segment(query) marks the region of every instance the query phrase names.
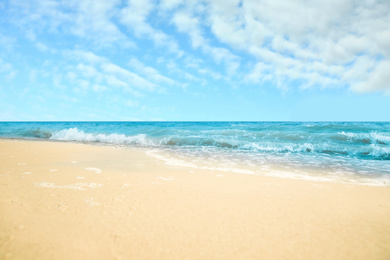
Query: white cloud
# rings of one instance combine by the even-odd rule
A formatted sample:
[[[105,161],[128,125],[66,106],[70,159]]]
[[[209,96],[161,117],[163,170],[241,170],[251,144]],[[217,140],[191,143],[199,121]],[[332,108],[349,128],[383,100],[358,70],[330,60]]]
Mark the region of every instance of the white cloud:
[[[124,88],[128,87],[128,84],[125,82],[112,75],[106,75],[105,80],[109,86],[111,86],[124,87]]]
[[[143,1],[127,0],[127,6],[121,10],[121,22],[130,27],[134,30],[135,34],[139,37],[145,34],[151,34],[155,31],[150,25],[145,22],[147,17],[154,7],[153,3],[148,0]]]
[[[199,74],[207,75],[211,77],[216,80],[222,79],[222,75],[219,73],[214,72],[207,69],[201,68],[197,70]]]
[[[188,34],[190,38],[191,42],[193,48],[196,49],[200,48],[205,53],[211,56],[217,64],[224,62],[227,68],[228,75],[233,73],[237,70],[240,65],[239,58],[231,53],[228,49],[219,47],[214,47],[210,45],[208,40],[204,36],[204,34],[201,29],[201,23],[199,19],[191,12],[187,9],[186,11],[177,11],[174,15],[172,19],[173,24],[174,24],[179,32]]]
[[[357,92],[364,93],[372,91],[383,91],[387,93],[388,94],[390,94],[390,61],[388,60],[386,61],[381,62],[369,73],[365,72],[366,77],[364,80],[360,81],[352,86],[352,90],[356,91]]]
[[[125,69],[121,67],[111,63],[105,63],[101,65],[102,71],[111,75],[114,77],[117,77],[121,79],[128,86],[132,88],[133,87],[139,88],[139,89],[151,91],[155,89],[156,85],[145,79],[136,74]]]
[[[272,69],[272,67],[271,66],[261,62],[258,62],[254,67],[252,71],[246,76],[246,80],[253,82],[258,82],[261,80],[263,81],[268,79],[270,78],[267,78],[270,73]]]
[[[179,32],[186,33],[190,36],[193,49],[194,48],[198,48],[205,45],[206,43],[199,28],[199,20],[191,15],[191,13],[185,12],[176,12],[172,19],[173,22],[176,26]]]
[[[165,76],[164,76],[158,71],[152,67],[146,66],[138,60],[134,58],[133,58],[129,61],[129,65],[135,69],[138,72],[144,76],[149,80],[158,83],[166,85],[170,85],[175,86],[175,85],[179,85],[181,84],[175,81]]]
[[[95,67],[83,64],[78,64],[76,67],[77,71],[81,73],[84,77],[89,78],[101,78],[101,76],[100,74]]]
[[[96,64],[109,61],[105,58],[97,55],[94,53],[90,51],[78,50],[66,50],[62,52],[64,57],[76,60],[79,60],[87,62],[91,64]]]
[[[40,0],[36,1],[30,0],[24,1],[11,1],[10,6],[14,13],[22,15],[20,20],[12,21],[26,28],[26,37],[31,40],[35,40],[39,38],[39,34],[44,31],[54,33],[62,33],[74,35],[83,38],[92,42],[99,47],[110,47],[114,44],[123,47],[134,47],[135,45],[118,27],[113,21],[120,5],[120,1],[89,0],[81,1],[74,0],[64,1]]]
[[[350,66],[350,68],[346,70],[342,77],[347,82],[352,82],[353,84],[357,84],[362,81],[364,81],[367,77],[367,73],[368,71],[372,71],[375,66],[376,62],[376,61],[366,56],[357,57],[353,64],[353,66]]]
[[[218,40],[237,50],[242,51],[254,56],[258,61],[246,77],[247,80],[261,80],[268,79],[276,85],[296,79],[306,81],[303,87],[314,86],[322,87],[350,85],[353,91],[374,91],[390,89],[390,84],[386,82],[383,71],[387,68],[387,63],[390,58],[390,30],[388,26],[390,22],[390,3],[386,1],[355,1],[349,0],[339,1],[335,0],[322,2],[314,1],[294,0],[290,1],[276,0],[270,1],[262,0],[226,1],[214,0],[209,2],[209,6],[206,20],[210,22],[211,31]],[[375,70],[361,70],[358,60],[362,60],[362,56],[375,66]]]
[[[184,79],[191,82],[196,82],[202,84],[200,85],[204,85],[208,82],[205,79],[197,77],[194,75],[180,68],[179,67],[174,61],[171,60],[166,63],[167,70],[168,69],[171,74],[176,75],[183,78]],[[187,86],[186,85],[186,83],[185,83],[183,87]]]
[[[158,85],[183,85],[172,79],[180,78],[203,84],[207,81],[201,76],[208,76],[217,80],[253,82],[257,84],[266,81],[278,87],[287,87],[292,81],[301,83],[301,88],[349,86],[351,90],[361,93],[373,91],[390,92],[390,87],[386,72],[390,58],[390,2],[377,0],[332,0],[328,1],[306,0],[207,0],[203,1],[189,0],[148,0],[142,1],[134,0],[120,1],[88,0],[84,1],[27,0],[10,2],[5,6],[6,20],[24,31],[23,35],[33,43],[37,49],[48,54],[55,54],[54,41],[44,40],[44,33],[56,36],[77,36],[81,44],[69,48],[80,48],[86,41],[91,50],[106,50],[105,56],[122,54],[124,49],[136,45],[129,36],[133,34],[141,42],[146,39],[152,41],[160,55],[169,60],[164,54],[176,54],[176,64],[183,64],[174,68],[167,63],[170,74],[166,75],[146,64],[134,59],[128,63],[135,72],[119,66],[123,61],[105,58],[88,51],[66,51],[62,54],[77,61],[79,72],[74,67],[75,79],[88,79],[92,81],[88,89],[109,89],[109,86],[97,87],[105,84],[140,91],[155,91]],[[2,33],[0,39],[3,49],[11,49],[17,40]],[[183,34],[188,37],[190,46],[195,54],[180,46]],[[155,53],[143,46],[137,46],[144,57]],[[187,61],[192,55],[201,56],[204,63]],[[16,70],[12,68],[6,75],[10,79],[16,75]],[[216,71],[223,66],[225,71]],[[6,69],[3,62],[3,75]],[[59,75],[56,82],[61,82]],[[134,57],[135,52],[128,55]],[[114,46],[119,48],[105,48]]]
[[[210,67],[208,63],[207,63],[203,60],[197,57],[188,56],[187,55],[185,59],[184,58],[185,68],[193,69],[194,70],[203,77],[206,75],[214,79],[214,80],[218,80],[223,79],[223,75],[221,73],[217,72],[211,68]]]
[[[171,10],[178,7],[181,3],[182,5],[183,0],[161,0],[160,3],[160,8],[164,10]]]
[[[93,52],[80,50],[68,50],[63,52],[63,56],[70,62],[62,69],[57,69],[63,73],[61,74],[57,74],[55,81],[55,85],[62,87],[65,79],[70,81],[72,83],[77,84],[77,88],[79,93],[90,89],[96,92],[100,92],[107,91],[113,88],[119,88],[126,92],[131,94],[136,97],[140,97],[143,96],[142,92],[149,92],[158,90],[157,85],[135,73],[119,66],[113,63],[107,58],[97,55]],[[77,60],[77,65],[72,63]]]
[[[154,28],[147,22],[147,18],[155,8],[155,6],[153,2],[149,0],[140,1],[136,0],[127,0],[127,6],[121,10],[120,15],[120,19],[121,23],[128,27],[134,32],[136,36],[141,38],[145,36],[152,40],[157,46],[162,46],[167,47],[170,52],[176,53],[179,57],[183,55],[183,51],[180,49],[178,44],[174,38],[165,33],[160,30]]]

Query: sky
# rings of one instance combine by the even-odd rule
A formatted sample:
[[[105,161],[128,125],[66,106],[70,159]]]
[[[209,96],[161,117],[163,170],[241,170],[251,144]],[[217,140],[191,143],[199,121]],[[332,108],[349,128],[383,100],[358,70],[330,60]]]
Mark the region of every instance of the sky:
[[[110,0],[0,0],[0,121],[236,121],[390,121],[390,0],[331,0],[327,1],[309,0],[211,0],[207,1],[181,0]]]

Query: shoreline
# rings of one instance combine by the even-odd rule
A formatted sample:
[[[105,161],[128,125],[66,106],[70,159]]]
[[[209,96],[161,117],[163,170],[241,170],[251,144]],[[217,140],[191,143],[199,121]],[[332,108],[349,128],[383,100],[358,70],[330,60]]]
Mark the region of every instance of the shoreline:
[[[339,183],[299,180],[267,176],[251,175],[169,166],[137,149],[120,149],[110,146],[68,142],[10,139],[0,139],[0,155],[3,159],[0,164],[0,256],[5,259],[83,259],[87,258],[102,259],[156,258],[161,259],[238,259],[387,259],[390,255],[390,187],[378,187]]]
[[[322,173],[316,173],[317,170],[313,169],[308,169],[302,171],[310,174],[295,173],[291,173],[294,169],[280,171],[273,168],[277,165],[274,163],[264,173],[264,171],[260,174],[249,169],[248,167],[241,165],[237,168],[230,169],[221,167],[193,166],[191,161],[185,161],[173,159],[173,164],[171,159],[169,159],[170,155],[166,156],[167,153],[176,153],[171,151],[165,151],[158,147],[139,147],[122,144],[94,142],[83,141],[65,140],[31,138],[18,138],[0,137],[0,140],[9,141],[24,141],[56,143],[64,143],[86,145],[97,147],[105,147],[117,149],[127,149],[131,151],[137,151],[145,154],[149,157],[162,162],[169,167],[180,167],[180,168],[204,171],[213,171],[217,172],[249,175],[274,177],[278,178],[309,181],[331,183],[338,183],[348,185],[355,185],[375,187],[390,187],[390,178],[369,177],[355,176],[354,175],[346,176],[327,175]],[[154,150],[157,150],[162,153],[156,155]],[[204,159],[200,155],[198,159]],[[300,169],[297,165],[295,169]]]

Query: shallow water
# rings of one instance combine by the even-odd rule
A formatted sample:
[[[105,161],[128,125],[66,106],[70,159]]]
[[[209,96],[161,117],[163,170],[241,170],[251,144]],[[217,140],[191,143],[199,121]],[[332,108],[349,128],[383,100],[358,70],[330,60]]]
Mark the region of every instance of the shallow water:
[[[249,174],[262,174],[285,177],[334,181],[352,182],[369,185],[390,186],[390,122],[0,122],[0,137],[6,138],[39,139],[83,142],[128,147],[138,147],[147,150],[147,154],[172,165]]]

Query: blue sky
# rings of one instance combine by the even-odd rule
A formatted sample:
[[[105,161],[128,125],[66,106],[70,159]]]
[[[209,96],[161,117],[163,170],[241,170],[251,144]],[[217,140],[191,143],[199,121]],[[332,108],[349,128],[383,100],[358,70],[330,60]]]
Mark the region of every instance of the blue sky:
[[[305,0],[224,0],[200,1],[164,0],[160,1],[50,0],[8,0],[0,2],[0,121],[24,120],[42,121],[63,120],[179,120],[238,120],[259,120],[330,121],[334,120],[369,121],[390,121],[390,2],[371,0],[335,0],[327,1]]]

